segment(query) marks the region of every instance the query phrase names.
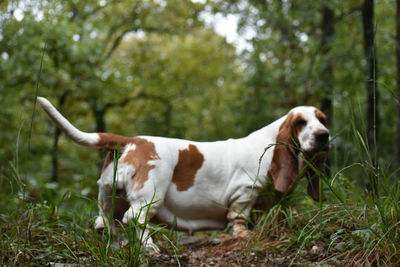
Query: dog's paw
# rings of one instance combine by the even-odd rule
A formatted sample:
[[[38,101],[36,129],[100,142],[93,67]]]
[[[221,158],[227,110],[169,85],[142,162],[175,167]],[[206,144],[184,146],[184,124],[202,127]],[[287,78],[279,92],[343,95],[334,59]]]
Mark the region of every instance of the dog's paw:
[[[123,217],[122,221],[124,224],[128,224],[129,221],[134,218],[134,212],[132,208],[129,208],[125,213]]]
[[[160,254],[160,250],[156,244],[151,240],[148,240],[145,245],[146,246],[146,250],[148,250],[149,254],[152,255],[156,255]]]
[[[98,230],[103,230],[108,223],[108,222],[107,218],[106,218],[102,216],[98,216],[95,221],[94,226],[95,229]]]
[[[239,223],[232,225],[232,236],[235,237],[239,237],[248,239],[249,237],[249,231],[244,224],[240,223]]]

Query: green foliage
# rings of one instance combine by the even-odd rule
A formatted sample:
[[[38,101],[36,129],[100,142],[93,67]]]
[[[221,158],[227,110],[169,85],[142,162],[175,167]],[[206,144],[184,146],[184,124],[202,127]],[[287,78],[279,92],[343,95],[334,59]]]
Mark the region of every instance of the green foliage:
[[[200,140],[208,140],[226,138],[232,135],[235,119],[229,112],[232,108],[234,100],[239,97],[238,81],[240,77],[233,47],[226,43],[224,39],[209,30],[201,29],[186,35],[171,36],[167,35],[150,35],[145,38],[133,37],[123,42],[111,64],[117,69],[121,69],[121,75],[126,77],[131,83],[136,92],[137,98],[124,109],[117,111],[127,114],[126,119],[133,122],[128,125],[123,125],[121,132],[143,134],[168,136]],[[153,124],[159,125],[156,129]],[[112,123],[117,127],[116,123]]]

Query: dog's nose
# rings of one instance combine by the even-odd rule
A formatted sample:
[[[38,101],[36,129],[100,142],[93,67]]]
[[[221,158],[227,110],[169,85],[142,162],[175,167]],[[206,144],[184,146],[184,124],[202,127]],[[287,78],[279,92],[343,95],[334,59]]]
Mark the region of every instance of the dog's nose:
[[[329,132],[325,130],[319,130],[314,133],[314,134],[316,141],[321,144],[325,144],[328,141],[329,137]]]

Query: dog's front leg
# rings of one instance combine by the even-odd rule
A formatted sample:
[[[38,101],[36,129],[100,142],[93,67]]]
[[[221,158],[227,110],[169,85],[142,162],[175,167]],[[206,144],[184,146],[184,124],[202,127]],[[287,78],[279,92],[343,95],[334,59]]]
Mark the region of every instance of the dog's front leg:
[[[248,238],[249,236],[249,231],[246,226],[253,204],[253,202],[249,201],[247,200],[249,199],[240,199],[240,198],[233,202],[229,208],[229,211],[227,215],[227,218],[229,222],[232,226],[232,235],[235,237],[239,237]]]
[[[154,216],[157,211],[157,208],[151,205],[145,204],[141,205],[137,203],[133,203],[129,209],[125,213],[122,220],[123,224],[129,224],[130,221],[134,221],[134,223],[138,223],[140,228],[137,233],[137,236],[141,239],[140,241],[144,244],[146,248],[152,249],[155,253],[159,253],[160,251],[156,244],[154,242],[151,236],[149,231],[148,226],[150,219]]]

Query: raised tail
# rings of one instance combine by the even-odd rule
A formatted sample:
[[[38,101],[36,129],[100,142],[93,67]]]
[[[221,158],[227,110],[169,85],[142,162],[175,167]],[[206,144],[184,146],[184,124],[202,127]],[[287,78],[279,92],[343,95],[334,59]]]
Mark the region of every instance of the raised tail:
[[[42,97],[38,97],[37,100],[42,107],[48,115],[67,136],[72,140],[77,143],[85,146],[102,148],[110,150],[116,149],[119,143],[122,146],[132,142],[133,138],[126,137],[114,134],[108,133],[89,133],[81,131],[75,127],[53,106],[47,99]]]

